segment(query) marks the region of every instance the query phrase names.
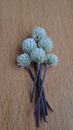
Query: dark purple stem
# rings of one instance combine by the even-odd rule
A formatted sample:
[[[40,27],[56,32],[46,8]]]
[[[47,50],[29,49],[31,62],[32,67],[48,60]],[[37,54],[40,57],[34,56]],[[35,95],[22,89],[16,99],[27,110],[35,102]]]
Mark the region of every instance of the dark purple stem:
[[[48,117],[47,119],[48,115],[48,109],[47,111],[48,107],[51,111],[53,111],[49,104],[48,103],[45,98],[44,90],[44,86],[42,85],[44,85],[44,81],[48,67],[48,66],[47,64],[43,75],[43,79],[41,81],[41,65],[42,67],[41,63],[39,66],[39,70],[38,68],[38,64],[37,62],[36,70],[38,70],[38,74],[37,76],[36,85],[35,86],[37,87],[38,93],[38,98],[37,103],[35,109],[34,116],[36,117],[37,115],[37,124],[39,128],[40,126],[40,109],[42,109],[42,113],[44,121],[47,122]],[[36,77],[34,77],[30,68],[31,67],[26,67],[27,70],[31,77],[34,82],[35,78]]]
[[[26,68],[33,81],[34,81],[35,78],[34,78],[34,75],[33,74],[30,67],[29,66],[27,67]],[[44,88],[43,88],[43,92],[42,94],[45,103],[46,102],[48,108],[49,108],[50,110],[53,111],[53,109],[51,107],[48,103],[45,98],[45,99]],[[42,84],[42,81],[40,77],[40,81],[39,81],[40,84]],[[40,87],[40,90],[41,90],[41,87]],[[47,111],[46,111],[46,114],[47,114]],[[42,69],[40,68],[40,70]],[[40,85],[41,86],[41,85]],[[39,86],[38,86],[39,87]]]
[[[40,98],[41,97],[44,85],[44,82],[46,74],[48,70],[49,65],[47,63],[46,66],[43,76],[41,87],[40,95],[39,96],[39,100]]]
[[[36,87],[36,84],[39,72],[40,68],[40,63],[38,63],[38,65],[35,78],[34,79],[34,83],[32,93],[31,98],[31,102],[32,100],[33,99]]]

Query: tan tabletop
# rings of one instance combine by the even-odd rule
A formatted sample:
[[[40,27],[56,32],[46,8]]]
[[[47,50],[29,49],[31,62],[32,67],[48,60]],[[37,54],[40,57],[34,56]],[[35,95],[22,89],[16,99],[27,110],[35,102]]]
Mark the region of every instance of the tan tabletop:
[[[54,42],[54,48],[52,52],[58,55],[59,61],[59,63],[57,67],[50,68],[46,77],[45,84],[45,91],[46,97],[50,104],[54,110],[54,112],[53,113],[49,111],[48,118],[48,122],[47,124],[43,122],[43,119],[41,122],[41,127],[38,129],[45,130],[73,130],[73,0],[0,0],[0,130],[37,130],[36,125],[33,113],[34,111],[34,103],[30,104],[30,92],[32,88],[33,83],[26,70],[24,70],[16,65],[16,59],[17,55],[21,53],[21,44],[22,40],[31,34],[32,29],[36,26],[41,26],[45,28],[47,32],[48,36],[52,38]]]

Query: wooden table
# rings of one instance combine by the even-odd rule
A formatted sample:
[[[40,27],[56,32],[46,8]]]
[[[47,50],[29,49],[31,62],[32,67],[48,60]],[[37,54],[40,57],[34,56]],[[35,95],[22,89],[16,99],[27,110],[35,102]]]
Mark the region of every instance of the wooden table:
[[[57,67],[50,68],[47,75],[45,82],[45,89],[46,97],[50,104],[54,110],[53,114],[50,110],[49,113],[48,117],[49,119],[47,124],[43,122],[43,119],[41,122],[41,127],[38,129],[44,130],[73,130],[73,0],[0,0],[0,130],[36,130],[36,124],[34,118],[33,111],[34,113],[34,103],[30,104],[30,92],[32,88],[33,83],[26,70],[24,70],[16,65],[16,59],[17,55],[21,53],[21,44],[22,40],[28,36],[32,35],[31,34],[32,29],[36,26],[40,26],[45,28],[47,32],[47,35],[53,39],[54,43],[54,48],[52,52],[58,55],[59,61],[59,63]]]

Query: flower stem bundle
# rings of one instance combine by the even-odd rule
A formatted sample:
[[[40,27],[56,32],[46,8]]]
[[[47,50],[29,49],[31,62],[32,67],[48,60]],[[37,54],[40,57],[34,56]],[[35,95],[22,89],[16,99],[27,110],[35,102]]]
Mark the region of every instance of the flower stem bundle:
[[[33,81],[32,91],[31,96],[31,103],[35,97],[36,93],[37,90],[37,95],[36,102],[34,110],[34,117],[36,118],[38,127],[40,126],[40,118],[43,117],[44,122],[47,122],[48,120],[48,109],[52,111],[53,111],[48,102],[46,99],[44,91],[44,81],[49,68],[52,66],[57,65],[58,59],[56,55],[54,54],[47,54],[47,52],[51,51],[51,50],[53,47],[53,41],[48,37],[44,28],[40,27],[35,27],[33,30],[30,38],[25,38],[27,39],[23,40],[22,45],[23,54],[19,54],[21,55],[17,56],[17,60],[18,64],[19,65],[27,70],[30,76]],[[36,72],[35,76],[34,76],[30,66],[31,62],[34,62],[35,66],[35,74]],[[41,77],[42,69],[42,65],[45,64],[45,71],[44,69],[43,77]]]

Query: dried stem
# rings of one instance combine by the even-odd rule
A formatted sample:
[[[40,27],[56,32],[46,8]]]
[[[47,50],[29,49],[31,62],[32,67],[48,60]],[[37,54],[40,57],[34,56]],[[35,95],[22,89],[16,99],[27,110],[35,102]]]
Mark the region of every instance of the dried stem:
[[[38,65],[35,78],[34,79],[34,83],[32,93],[31,98],[31,102],[32,100],[33,99],[36,87],[36,84],[39,72],[40,67],[40,63],[38,63]]]

